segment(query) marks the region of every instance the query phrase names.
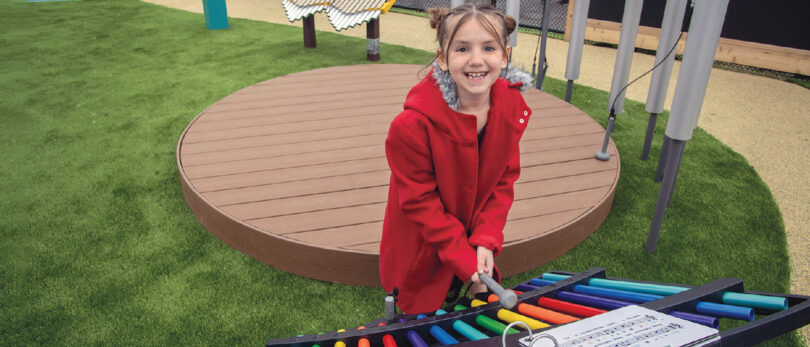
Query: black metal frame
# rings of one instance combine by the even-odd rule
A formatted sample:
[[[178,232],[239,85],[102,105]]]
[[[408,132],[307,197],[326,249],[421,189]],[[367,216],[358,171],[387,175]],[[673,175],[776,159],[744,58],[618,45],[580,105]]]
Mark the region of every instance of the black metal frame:
[[[720,302],[721,294],[727,291],[783,297],[787,298],[789,306],[788,310],[778,311],[755,309],[756,315],[767,315],[757,320],[719,333],[721,339],[714,345],[727,346],[741,346],[755,344],[781,335],[810,323],[810,297],[798,295],[787,295],[750,291],[744,291],[742,280],[725,278],[716,280],[700,286],[676,285],[691,289],[658,300],[638,305],[646,308],[661,312],[668,312],[672,310],[691,311],[698,301],[711,301]],[[416,315],[399,315],[391,322],[380,319],[368,324],[367,328],[362,330],[355,329],[344,332],[329,332],[324,334],[272,339],[267,342],[268,347],[288,346],[293,347],[309,347],[317,343],[323,347],[332,346],[338,341],[343,341],[348,346],[355,346],[362,337],[368,339],[372,346],[382,346],[382,337],[390,333],[399,345],[408,346],[406,332],[412,330],[424,337],[431,336],[428,329],[435,324],[448,331],[452,330],[453,321],[460,320],[474,326],[476,316],[483,313],[490,315],[500,309],[498,302],[442,315],[416,319]],[[607,278],[603,268],[593,268],[580,273],[557,271],[550,272],[571,275],[569,278],[518,296],[518,303],[535,303],[540,296],[555,297],[560,290],[572,290],[574,285],[585,284],[592,278],[604,278],[641,283],[672,285],[663,283],[617,278]],[[496,336],[488,339],[476,341],[462,341],[463,346],[478,347],[501,346],[501,336]],[[529,335],[524,330],[517,334],[506,335],[507,345],[519,345],[518,340]],[[394,323],[401,318],[406,318],[406,322]],[[375,326],[382,322],[389,323],[385,326]]]

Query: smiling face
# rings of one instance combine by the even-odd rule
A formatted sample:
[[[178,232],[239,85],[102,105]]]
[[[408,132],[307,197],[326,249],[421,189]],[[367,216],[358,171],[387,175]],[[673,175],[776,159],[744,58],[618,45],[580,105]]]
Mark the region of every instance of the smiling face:
[[[437,51],[439,67],[443,70],[449,71],[457,87],[460,104],[463,108],[465,104],[476,104],[488,101],[490,89],[499,76],[502,69],[506,68],[508,61],[508,52],[504,51],[502,39],[492,33],[500,26],[494,25],[499,22],[490,15],[483,15],[478,17],[473,17],[461,23],[444,51]],[[447,20],[458,22],[459,18],[451,18]],[[451,22],[447,24],[455,25],[456,23]]]

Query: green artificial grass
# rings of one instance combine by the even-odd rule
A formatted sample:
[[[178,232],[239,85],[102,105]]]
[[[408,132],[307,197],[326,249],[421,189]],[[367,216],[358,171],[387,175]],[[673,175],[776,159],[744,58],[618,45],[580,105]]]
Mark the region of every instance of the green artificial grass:
[[[365,40],[319,31],[317,49],[304,49],[300,28],[231,18],[229,30],[206,31],[203,16],[134,1],[84,1],[29,3],[8,0],[0,2],[0,95],[0,176],[1,244],[0,261],[0,345],[62,344],[67,345],[262,345],[267,339],[354,327],[383,316],[383,290],[320,282],[286,273],[259,262],[227,246],[203,228],[188,209],[182,195],[175,158],[176,143],[185,126],[202,110],[238,89],[282,75],[329,66],[365,63]],[[622,157],[621,177],[612,210],[602,227],[588,239],[555,262],[505,280],[512,285],[548,269],[579,271],[595,266],[606,267],[610,276],[696,285],[722,277],[743,277],[747,289],[787,293],[789,272],[784,229],[778,208],[766,186],[743,158],[698,128],[687,148],[672,205],[668,211],[655,255],[642,251],[659,188],[652,180],[656,161],[638,160],[647,117],[640,103],[627,102],[628,113],[619,116],[614,137]],[[579,86],[575,87],[574,104],[604,123],[607,93]],[[430,53],[383,43],[381,63],[428,64]],[[547,78],[546,90],[562,96],[564,83]],[[665,117],[660,121],[652,157],[657,158]],[[794,333],[775,344],[800,345]]]

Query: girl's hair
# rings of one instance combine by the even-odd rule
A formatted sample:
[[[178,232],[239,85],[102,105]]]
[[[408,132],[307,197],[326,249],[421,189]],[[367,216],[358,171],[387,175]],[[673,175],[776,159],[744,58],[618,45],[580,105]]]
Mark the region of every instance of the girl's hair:
[[[431,15],[430,24],[432,28],[437,30],[437,38],[442,54],[447,54],[448,48],[459,28],[469,19],[473,18],[481,23],[487,31],[495,37],[500,38],[499,45],[503,52],[506,52],[506,43],[508,35],[514,31],[516,26],[516,22],[514,18],[500,12],[493,6],[484,2],[468,3],[457,7],[451,10],[443,8],[429,8],[425,11]],[[460,16],[454,27],[449,29],[453,30],[448,34],[448,27],[447,22],[448,18]],[[496,28],[494,24],[489,20],[487,20],[486,16],[497,20],[501,28]]]

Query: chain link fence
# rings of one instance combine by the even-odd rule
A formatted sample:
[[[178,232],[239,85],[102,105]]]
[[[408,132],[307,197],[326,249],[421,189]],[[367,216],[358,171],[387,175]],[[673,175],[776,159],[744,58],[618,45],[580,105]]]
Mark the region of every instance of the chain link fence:
[[[544,1],[548,1],[549,13],[548,19],[549,23],[548,31],[558,33],[564,33],[566,25],[568,6],[568,0],[521,0],[519,26],[526,28],[530,28],[540,30],[542,26],[542,21]],[[397,0],[394,7],[418,11],[423,11],[427,8],[450,8],[450,0]],[[496,6],[501,12],[505,12],[506,8],[506,0],[476,0],[490,3]]]

